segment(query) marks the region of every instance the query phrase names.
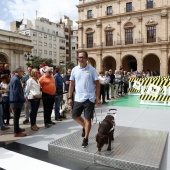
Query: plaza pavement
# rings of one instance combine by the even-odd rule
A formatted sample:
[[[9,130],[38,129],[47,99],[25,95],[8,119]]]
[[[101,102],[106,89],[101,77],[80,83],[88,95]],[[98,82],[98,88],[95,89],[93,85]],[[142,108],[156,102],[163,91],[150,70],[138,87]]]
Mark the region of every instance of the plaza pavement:
[[[26,166],[23,166],[25,170],[29,169],[36,170],[36,165],[38,166],[40,162],[37,162],[37,160],[42,161],[47,163],[44,166],[50,167],[47,169],[64,169],[62,168],[77,170],[81,169],[82,170],[102,169],[103,170],[114,170],[113,168],[103,167],[94,165],[90,165],[83,162],[75,160],[71,162],[65,158],[66,162],[59,158],[54,158],[55,160],[49,159],[48,152],[48,144],[52,141],[60,138],[77,131],[81,129],[81,128],[76,122],[71,119],[68,119],[61,122],[56,122],[56,124],[49,128],[44,128],[42,107],[40,107],[39,112],[37,118],[37,125],[40,126],[40,130],[37,132],[33,132],[30,128],[30,124],[24,125],[22,123],[24,119],[23,113],[21,117],[20,122],[21,127],[26,129],[26,132],[29,136],[22,138],[14,138],[13,133],[13,128],[7,131],[1,131],[0,141],[4,141],[9,144],[4,148],[0,148],[0,167],[4,169],[11,170],[18,170],[23,168],[23,167],[17,168],[13,168],[16,163],[13,158],[17,159],[21,157],[26,159],[22,163],[26,165],[31,158],[32,163]],[[170,107],[146,106],[137,105],[140,100],[133,96],[126,96],[110,102],[102,107],[102,115],[100,112],[100,108],[96,108],[97,122],[102,120],[106,114],[108,109],[113,108],[117,108],[116,125],[121,126],[137,128],[153,130],[157,130],[170,132],[170,122],[169,124],[170,116],[170,112],[169,114]],[[170,141],[168,137],[160,169],[161,170],[170,170],[170,151],[169,147]],[[12,157],[6,156],[7,155],[12,155]],[[10,164],[5,163],[10,161]],[[33,167],[33,162],[36,164]]]

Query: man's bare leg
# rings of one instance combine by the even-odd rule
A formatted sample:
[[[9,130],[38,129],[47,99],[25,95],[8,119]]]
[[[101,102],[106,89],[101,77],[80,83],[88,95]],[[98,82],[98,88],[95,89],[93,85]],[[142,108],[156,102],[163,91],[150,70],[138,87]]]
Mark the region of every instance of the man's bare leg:
[[[81,116],[73,119],[85,129],[85,124],[84,120]]]
[[[91,119],[85,119],[85,128],[84,126],[85,132],[85,137],[84,138],[88,139],[89,134],[91,129]]]

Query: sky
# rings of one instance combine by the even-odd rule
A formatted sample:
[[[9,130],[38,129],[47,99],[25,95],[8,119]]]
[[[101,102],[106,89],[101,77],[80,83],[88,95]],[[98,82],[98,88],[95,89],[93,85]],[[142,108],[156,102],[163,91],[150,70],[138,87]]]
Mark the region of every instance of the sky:
[[[21,21],[23,18],[32,20],[36,19],[36,10],[37,12],[37,17],[42,17],[47,18],[51,21],[54,22],[58,22],[61,16],[65,15],[69,17],[70,19],[74,21],[74,26],[76,26],[75,20],[76,22],[78,19],[78,11],[76,5],[80,4],[79,3],[79,0],[0,0],[0,29],[10,30],[10,22],[15,21]]]

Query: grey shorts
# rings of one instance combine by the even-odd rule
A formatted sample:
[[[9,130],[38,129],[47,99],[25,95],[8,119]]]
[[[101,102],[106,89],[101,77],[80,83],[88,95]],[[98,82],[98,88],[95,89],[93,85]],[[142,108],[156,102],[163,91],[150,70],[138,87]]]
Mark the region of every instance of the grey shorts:
[[[86,102],[78,102],[74,101],[74,104],[72,112],[72,117],[73,119],[81,116],[81,115],[84,110],[84,117],[88,119],[94,118],[93,117],[94,113],[94,109],[95,103],[94,103],[89,100],[84,101]]]

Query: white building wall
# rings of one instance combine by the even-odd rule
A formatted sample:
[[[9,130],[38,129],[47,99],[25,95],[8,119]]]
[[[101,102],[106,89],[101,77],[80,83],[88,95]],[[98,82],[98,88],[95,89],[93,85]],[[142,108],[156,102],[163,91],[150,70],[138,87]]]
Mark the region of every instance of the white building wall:
[[[33,49],[32,50],[32,55],[35,56],[39,56],[43,58],[49,58],[53,59],[54,63],[54,65],[58,65],[60,63],[60,59],[65,65],[66,61],[66,53],[65,51],[60,49],[60,46],[58,42],[61,40],[65,41],[65,37],[64,28],[60,25],[56,23],[50,22],[48,19],[44,18],[39,18],[37,19],[32,21],[30,20],[23,20],[23,24],[20,26],[20,30],[19,33],[30,36],[32,40]],[[60,51],[62,51],[62,58],[60,58]],[[65,43],[64,44],[63,42],[62,47],[65,47]]]

